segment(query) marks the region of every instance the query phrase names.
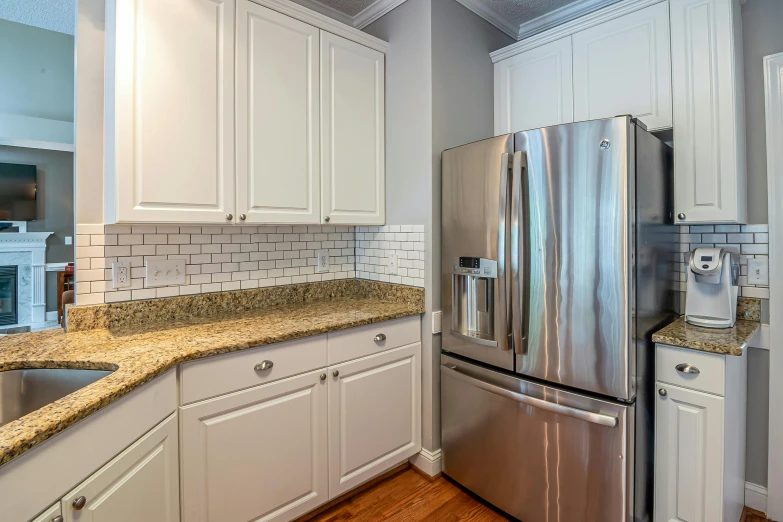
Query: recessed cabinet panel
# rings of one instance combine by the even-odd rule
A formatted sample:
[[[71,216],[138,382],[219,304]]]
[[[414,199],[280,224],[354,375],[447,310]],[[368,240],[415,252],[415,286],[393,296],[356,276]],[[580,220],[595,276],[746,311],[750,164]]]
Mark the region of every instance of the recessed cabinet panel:
[[[245,223],[320,223],[319,76],[319,29],[246,0],[238,0],[237,55],[237,214],[246,216]]]
[[[327,383],[320,380],[321,370],[212,399],[181,408],[182,424],[183,522],[244,522],[250,520],[292,520],[327,500]]]
[[[655,502],[655,522],[712,522],[722,520],[723,440],[724,398],[658,382],[656,386],[667,394],[658,393],[656,397]]]
[[[671,68],[669,45],[669,20],[668,3],[662,2],[596,26],[573,35],[574,119],[580,121],[613,117],[624,113],[640,118],[650,130],[672,127]]]
[[[341,37],[321,31],[321,97],[322,119],[321,125],[322,149],[321,158],[322,172],[323,218],[332,224],[383,224],[385,219],[384,182],[384,54],[360,45]]]
[[[420,380],[419,376],[420,344],[417,343],[340,365],[330,367],[329,410],[330,477],[329,494],[332,499],[419,451],[421,445],[420,424]]]
[[[176,413],[171,416],[65,496],[62,501],[65,522],[106,522],[129,521],[162,522],[180,522],[179,499],[178,432]],[[78,510],[75,506],[83,496],[84,501]]]
[[[679,223],[718,222],[746,222],[745,188],[746,184],[744,99],[741,22],[738,3],[734,0],[671,0],[671,40],[674,114],[675,216]]]
[[[107,66],[107,204],[108,222],[225,222],[234,205],[234,0],[110,0],[107,4]]]
[[[572,60],[571,37],[569,36],[511,57],[495,64],[495,135],[573,122]]]

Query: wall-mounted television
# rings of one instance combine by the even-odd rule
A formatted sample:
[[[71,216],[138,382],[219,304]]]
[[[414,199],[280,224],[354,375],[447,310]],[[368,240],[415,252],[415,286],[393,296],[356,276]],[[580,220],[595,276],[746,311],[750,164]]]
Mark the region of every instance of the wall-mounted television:
[[[36,198],[37,170],[35,165],[0,163],[0,221],[32,221],[36,219]]]

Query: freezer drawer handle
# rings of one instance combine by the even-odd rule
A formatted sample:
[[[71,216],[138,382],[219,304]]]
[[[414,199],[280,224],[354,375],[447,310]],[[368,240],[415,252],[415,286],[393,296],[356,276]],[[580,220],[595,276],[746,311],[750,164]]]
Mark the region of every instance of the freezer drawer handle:
[[[550,402],[512,391],[496,385],[483,381],[460,372],[455,365],[447,364],[442,366],[455,378],[471,385],[485,390],[500,396],[508,398],[527,405],[555,413],[572,417],[581,420],[609,427],[616,427],[618,422],[616,417],[586,411]]]

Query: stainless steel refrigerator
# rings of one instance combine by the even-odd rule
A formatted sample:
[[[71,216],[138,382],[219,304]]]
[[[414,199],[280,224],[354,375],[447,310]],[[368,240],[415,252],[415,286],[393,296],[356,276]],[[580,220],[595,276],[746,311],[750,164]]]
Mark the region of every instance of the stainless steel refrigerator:
[[[441,423],[444,473],[506,512],[526,522],[616,522],[651,520],[653,496],[653,331],[672,318],[672,150],[631,117],[619,117],[517,132],[442,152],[442,290]]]

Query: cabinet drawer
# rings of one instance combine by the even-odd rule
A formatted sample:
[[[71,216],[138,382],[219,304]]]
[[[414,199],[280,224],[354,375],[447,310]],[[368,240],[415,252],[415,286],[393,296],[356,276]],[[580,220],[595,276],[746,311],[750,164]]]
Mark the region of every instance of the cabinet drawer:
[[[724,395],[725,356],[688,349],[661,345],[656,345],[656,378],[660,381],[722,396]],[[697,368],[699,373],[687,373],[677,370],[677,365],[687,364]]]
[[[280,379],[326,366],[326,334],[314,337],[264,346],[186,363],[181,366],[181,403],[186,404]],[[263,361],[272,361],[272,368],[256,371],[255,366]]]
[[[418,315],[327,334],[328,335],[328,365],[338,364],[345,361],[418,342],[420,338],[420,319]]]

